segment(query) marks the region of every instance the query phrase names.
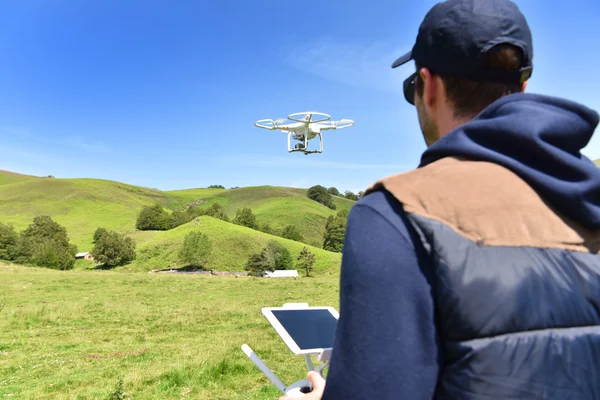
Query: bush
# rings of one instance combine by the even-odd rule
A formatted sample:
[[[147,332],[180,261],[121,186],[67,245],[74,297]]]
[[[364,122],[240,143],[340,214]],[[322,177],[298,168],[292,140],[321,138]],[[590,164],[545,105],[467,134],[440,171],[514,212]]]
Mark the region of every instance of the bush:
[[[199,215],[205,215],[220,219],[224,221],[229,222],[229,218],[221,205],[217,203],[213,203],[210,208],[203,210],[199,212]]]
[[[188,266],[197,267],[203,267],[206,263],[212,251],[212,244],[207,235],[201,232],[193,231],[187,234],[181,247],[179,253],[179,259]]]
[[[281,237],[292,240],[300,242],[302,242],[304,239],[297,227],[294,225],[287,225],[282,231],[280,235]]]
[[[252,254],[249,258],[244,268],[250,276],[257,276],[262,277],[268,271],[274,271],[275,267],[275,262],[274,258],[273,253],[264,248],[261,252],[256,254]]]
[[[287,248],[275,240],[271,240],[267,245],[260,253],[253,254],[250,256],[244,269],[248,271],[250,276],[264,276],[265,272],[270,271],[291,269],[293,266],[293,260],[291,254]]]
[[[138,215],[136,222],[136,228],[140,230],[168,230],[172,227],[171,217],[163,208],[159,203],[152,206],[144,206]]]
[[[236,215],[233,221],[235,224],[248,227],[253,229],[258,230],[258,224],[256,220],[256,216],[255,216],[250,208],[244,207],[236,211]]]
[[[340,194],[340,193],[337,188],[333,187],[331,187],[327,189],[327,191],[328,193],[335,196],[339,196]]]
[[[275,234],[275,232],[271,226],[267,223],[263,223],[262,225],[261,223],[259,230],[262,232],[273,235]]]
[[[330,216],[326,222],[323,246],[324,251],[325,250],[336,252],[342,252],[344,242],[346,227],[348,213],[346,210],[342,210],[334,216]]]
[[[14,260],[17,255],[19,236],[12,225],[0,223],[0,259],[7,260]]]
[[[21,234],[18,242],[15,259],[19,263],[25,263],[29,262],[37,266],[63,270],[73,269],[75,261],[75,255],[77,252],[77,247],[69,243],[66,229],[54,221],[48,216],[37,216],[34,220]]]
[[[303,269],[306,273],[306,277],[309,277],[312,270],[316,261],[314,253],[311,253],[307,247],[304,247],[300,253],[297,259],[297,269]]]
[[[109,232],[104,228],[100,227],[95,230],[93,237],[93,242],[94,244],[105,234]]]
[[[104,230],[104,232],[98,238],[91,253],[97,263],[110,267],[124,265],[136,259],[136,245],[133,239],[117,232]],[[101,227],[95,232],[98,232]]]
[[[275,240],[271,240],[265,248],[267,252],[271,252],[273,260],[273,269],[280,270],[285,270],[293,268],[293,260],[291,254],[287,248]]]

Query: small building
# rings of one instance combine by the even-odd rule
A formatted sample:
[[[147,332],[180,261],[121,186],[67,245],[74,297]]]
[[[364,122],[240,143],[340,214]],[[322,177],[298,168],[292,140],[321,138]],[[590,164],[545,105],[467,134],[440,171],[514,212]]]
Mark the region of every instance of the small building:
[[[93,256],[88,252],[79,252],[81,253],[77,253],[75,256],[76,259],[83,259],[92,261],[93,260]]]
[[[276,270],[272,272],[266,271],[264,277],[271,278],[296,278],[299,276],[297,270]]]

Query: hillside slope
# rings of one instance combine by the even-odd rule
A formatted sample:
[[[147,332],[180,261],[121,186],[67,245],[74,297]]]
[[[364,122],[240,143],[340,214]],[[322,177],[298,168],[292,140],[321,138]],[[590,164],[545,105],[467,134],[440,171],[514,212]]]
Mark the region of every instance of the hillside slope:
[[[258,186],[226,190],[213,189],[213,193],[209,192],[199,193],[197,189],[164,192],[181,200],[176,204],[181,205],[200,199],[204,201],[199,207],[208,207],[214,203],[220,204],[231,219],[234,218],[237,210],[244,207],[250,207],[256,216],[259,224],[268,223],[273,229],[281,229],[288,225],[295,225],[298,229],[308,244],[318,247],[322,247],[324,229],[327,218],[341,210],[349,210],[354,202],[345,198],[333,196],[336,210],[332,210],[308,198],[306,189],[266,186]]]
[[[39,179],[45,179],[29,175],[22,174],[8,171],[4,170],[0,170],[0,185],[2,185],[20,182]]]
[[[35,179],[0,186],[0,222],[10,223],[18,230],[24,229],[32,222],[34,217],[40,215],[49,215],[59,223],[66,227],[71,241],[82,250],[89,251],[95,229],[100,226],[122,232],[135,232],[135,222],[140,209],[145,205],[150,205],[156,202],[167,203],[169,198],[162,192],[124,184],[116,182],[93,179]]]
[[[202,216],[193,221],[168,231],[139,231],[131,235],[138,245],[138,257],[129,268],[145,271],[170,267],[177,261],[177,254],[183,242],[185,235],[192,231],[198,231],[207,234],[212,244],[212,253],[205,268],[210,269],[230,271],[242,271],[250,255],[258,253],[266,246],[269,241],[274,240],[282,244],[291,252],[294,263],[305,244],[298,242],[274,236],[207,216]],[[315,268],[316,273],[333,270],[341,264],[341,254],[331,252],[318,248],[307,246],[311,252],[315,254],[316,261]]]

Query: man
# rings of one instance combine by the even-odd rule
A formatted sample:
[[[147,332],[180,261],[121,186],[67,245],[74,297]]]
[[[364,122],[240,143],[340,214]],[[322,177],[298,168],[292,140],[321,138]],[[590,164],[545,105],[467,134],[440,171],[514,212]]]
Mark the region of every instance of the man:
[[[383,179],[371,186],[350,211],[343,253],[340,295],[340,316],[327,381],[313,374],[309,378],[315,388],[304,400],[397,399],[600,399],[600,247],[600,170],[579,152],[591,139],[600,118],[596,112],[568,100],[523,93],[532,71],[533,46],[528,24],[516,5],[507,0],[451,0],[435,5],[423,20],[413,50],[393,63],[394,68],[413,59],[418,69],[404,84],[405,99],[415,106],[427,146],[418,169]]]

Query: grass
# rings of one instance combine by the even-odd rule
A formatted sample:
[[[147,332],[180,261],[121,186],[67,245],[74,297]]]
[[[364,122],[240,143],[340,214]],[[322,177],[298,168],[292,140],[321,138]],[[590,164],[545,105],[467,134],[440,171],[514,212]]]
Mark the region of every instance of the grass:
[[[32,399],[106,399],[122,379],[127,398],[150,399],[213,399],[246,400],[275,399],[280,393],[241,351],[241,345],[247,342],[287,385],[306,376],[304,358],[293,356],[260,312],[261,307],[281,305],[286,302],[308,302],[312,305],[328,305],[338,309],[338,278],[330,274],[314,278],[286,279],[265,279],[241,277],[159,274],[141,274],[78,270],[63,272],[10,265],[4,268],[0,262],[0,298],[5,297],[6,305],[0,312],[0,397]]]
[[[0,170],[0,185],[2,185],[20,182],[32,180],[41,179],[37,177],[17,173],[3,170]]]

